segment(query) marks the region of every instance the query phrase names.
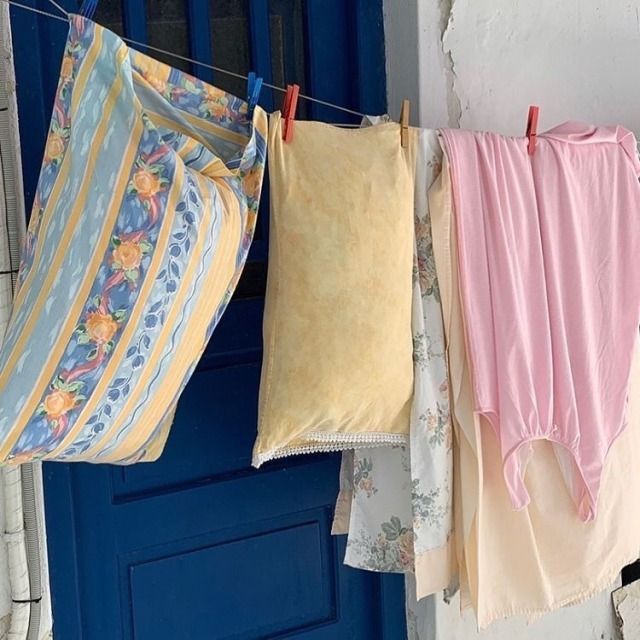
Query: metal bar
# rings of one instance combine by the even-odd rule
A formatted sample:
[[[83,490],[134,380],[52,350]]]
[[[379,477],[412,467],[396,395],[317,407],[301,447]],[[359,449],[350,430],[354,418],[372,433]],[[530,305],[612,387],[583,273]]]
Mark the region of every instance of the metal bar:
[[[199,0],[188,0],[187,6],[188,10],[189,37],[190,51],[193,58],[213,62],[213,53],[211,41],[211,24],[210,3]],[[207,82],[212,83],[214,79],[213,69],[207,66],[201,65],[197,65],[194,69],[194,75]]]

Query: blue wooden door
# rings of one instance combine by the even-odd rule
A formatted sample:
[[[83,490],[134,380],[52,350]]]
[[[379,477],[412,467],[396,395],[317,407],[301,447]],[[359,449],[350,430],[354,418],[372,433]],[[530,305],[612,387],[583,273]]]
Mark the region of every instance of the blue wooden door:
[[[402,588],[400,578],[363,572],[342,566],[343,542],[329,535],[340,465],[338,456],[299,457],[265,465],[259,472],[249,466],[255,432],[261,355],[261,327],[267,260],[268,211],[266,190],[258,233],[240,286],[181,400],[167,448],[158,462],[129,467],[45,464],[47,518],[56,638],[63,640],[195,640],[276,638],[398,640],[405,637]],[[245,74],[252,69],[276,86],[298,81],[304,93],[370,113],[382,113],[386,105],[381,0],[101,0],[95,19],[127,37]],[[26,193],[29,202],[34,193],[67,25],[17,9],[12,10]],[[241,96],[246,92],[246,82],[156,53],[152,54]],[[321,105],[301,101],[298,116],[340,122],[348,121],[347,115]],[[260,103],[269,110],[280,105],[282,96],[264,89]],[[42,9],[52,10],[46,0],[25,0]],[[72,0],[61,3],[69,10],[77,10]]]

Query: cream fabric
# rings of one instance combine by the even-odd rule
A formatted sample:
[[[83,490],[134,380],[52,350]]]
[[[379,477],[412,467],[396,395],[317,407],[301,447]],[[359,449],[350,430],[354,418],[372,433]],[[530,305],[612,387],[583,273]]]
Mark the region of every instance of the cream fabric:
[[[489,424],[473,413],[469,370],[465,351],[461,309],[457,288],[456,248],[452,226],[453,213],[448,166],[429,193],[435,256],[442,298],[450,371],[454,421],[457,438],[456,480],[460,491],[456,521],[462,595],[476,610],[479,626],[483,627],[497,619],[518,614],[532,617],[564,605],[581,601],[606,588],[615,580],[622,567],[638,557],[640,549],[640,475],[636,471],[640,462],[640,351],[636,350],[632,374],[627,428],[612,446],[603,477],[599,512],[596,521],[585,523],[579,519],[550,443],[543,440],[535,445],[538,450],[529,462],[525,480],[531,495],[531,504],[522,511],[513,511],[504,483],[499,446]]]
[[[270,119],[269,146],[271,212],[270,257],[264,325],[264,356],[261,385],[258,435],[252,460],[256,467],[268,459],[299,453],[406,442],[413,385],[412,341],[411,330],[414,172],[415,134],[408,148],[401,148],[399,124],[391,123],[365,129],[344,129],[317,122],[296,122],[292,142],[282,142],[280,113]]]
[[[408,446],[365,448],[343,452],[340,493],[337,501],[334,531],[348,533],[344,564],[369,570],[389,572],[415,572],[418,598],[451,586],[454,551],[452,531],[452,429],[450,417],[448,380],[444,349],[444,335],[440,297],[434,261],[427,193],[441,169],[442,153],[436,130],[417,129],[416,174],[414,204],[415,244],[412,326],[413,336],[414,390]],[[379,118],[369,117],[366,122],[377,125]],[[346,499],[351,499],[351,507],[347,512]],[[350,484],[344,477],[349,471],[351,475]]]

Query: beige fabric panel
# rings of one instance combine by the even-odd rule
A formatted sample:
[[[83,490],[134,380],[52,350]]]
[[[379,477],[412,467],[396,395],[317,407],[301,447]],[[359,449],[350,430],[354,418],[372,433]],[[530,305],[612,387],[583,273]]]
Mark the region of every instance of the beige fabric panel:
[[[498,442],[489,424],[472,412],[470,371],[466,358],[460,300],[455,286],[457,270],[455,237],[450,231],[453,212],[446,166],[430,194],[434,244],[445,319],[459,462],[456,466],[460,497],[457,519],[457,542],[463,600],[475,607],[480,628],[486,626],[494,620],[518,614],[533,616],[565,605],[581,601],[607,588],[614,582],[623,566],[635,560],[640,553],[640,512],[636,507],[640,499],[640,474],[628,472],[640,465],[640,350],[636,349],[631,386],[627,428],[613,445],[608,457],[603,479],[597,519],[586,524],[579,519],[551,443],[544,441],[536,443],[524,478],[532,498],[529,507],[520,511],[513,510],[505,487]]]
[[[415,132],[407,149],[401,147],[399,125],[392,123],[364,129],[344,129],[317,122],[295,122],[293,141],[282,141],[280,113],[271,115],[269,137],[270,190],[271,202],[270,257],[264,325],[264,358],[261,383],[259,429],[253,464],[288,454],[402,442],[407,437],[413,384],[411,319]]]

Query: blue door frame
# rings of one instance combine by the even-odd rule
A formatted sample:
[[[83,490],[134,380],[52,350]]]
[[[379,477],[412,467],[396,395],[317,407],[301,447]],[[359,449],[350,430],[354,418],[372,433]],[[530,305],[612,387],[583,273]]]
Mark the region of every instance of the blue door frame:
[[[294,458],[271,463],[256,471],[249,466],[254,437],[261,354],[261,326],[267,261],[268,217],[266,188],[257,233],[241,283],[180,403],[166,451],[158,462],[130,467],[45,463],[45,492],[55,637],[64,640],[193,640],[283,638],[314,640],[400,640],[406,636],[402,578],[359,571],[343,566],[344,540],[329,535],[338,480],[339,455]],[[183,11],[190,57],[217,64],[211,26],[229,12],[245,26],[250,68],[268,82],[299,82],[307,94],[371,114],[386,111],[382,0],[125,0],[101,0],[96,20],[121,24],[126,37],[151,44],[148,14],[168,5]],[[26,198],[29,206],[35,190],[66,32],[65,24],[12,7],[12,18]],[[350,115],[315,103],[300,104],[300,116],[339,123],[355,121]],[[230,79],[205,67],[193,66],[192,73],[223,88]],[[282,95],[264,88],[260,103],[268,110],[279,107]],[[35,7],[52,10],[47,0],[22,0]],[[68,11],[78,10],[74,0],[60,2]]]

